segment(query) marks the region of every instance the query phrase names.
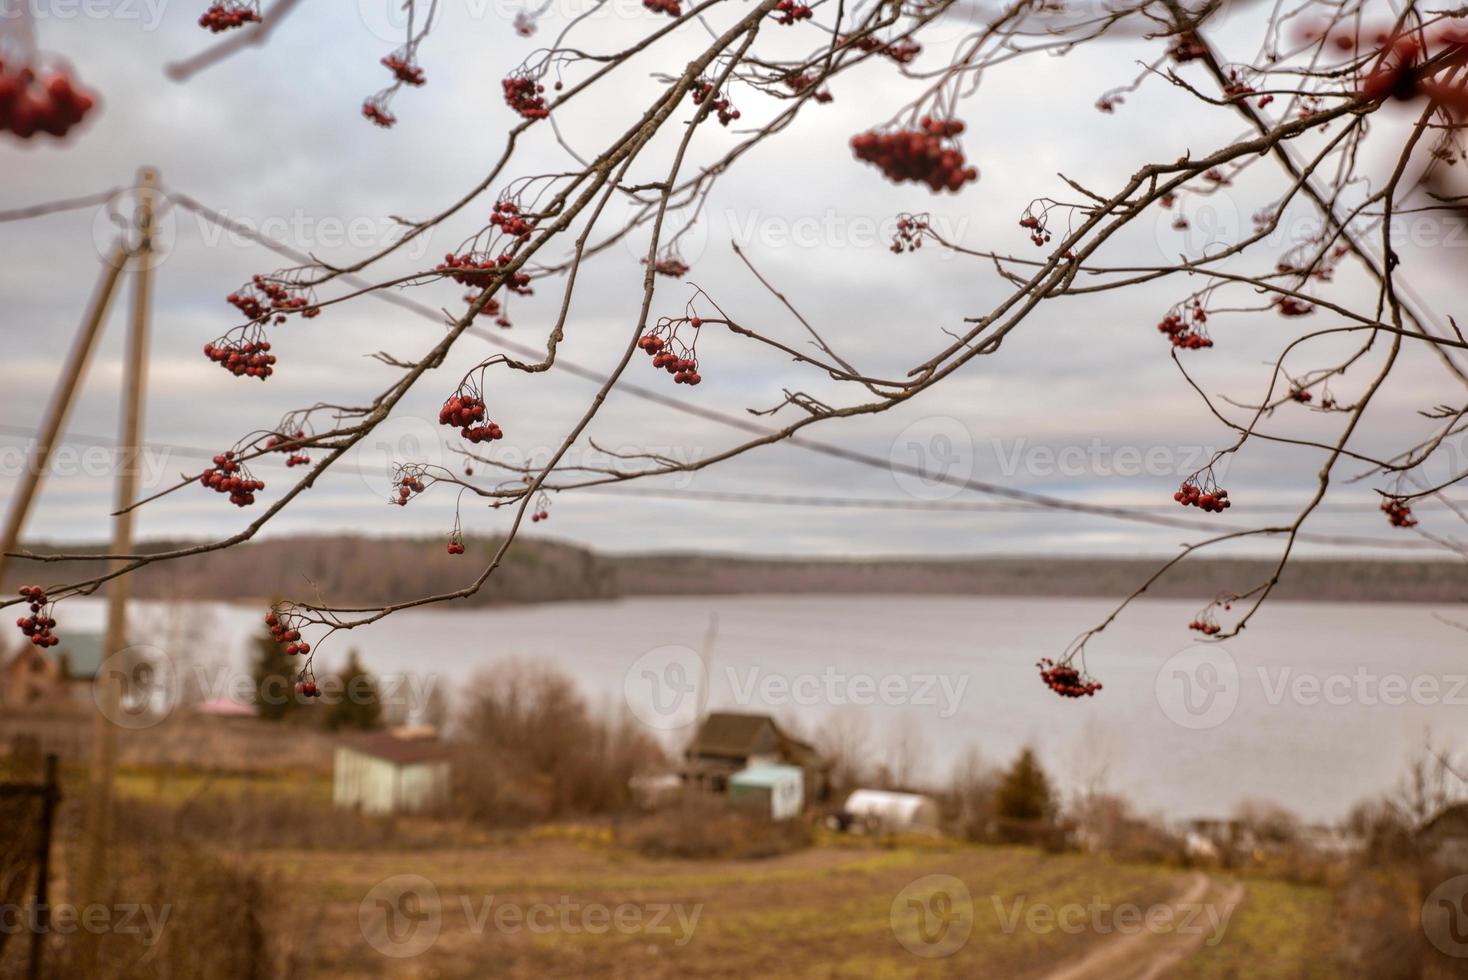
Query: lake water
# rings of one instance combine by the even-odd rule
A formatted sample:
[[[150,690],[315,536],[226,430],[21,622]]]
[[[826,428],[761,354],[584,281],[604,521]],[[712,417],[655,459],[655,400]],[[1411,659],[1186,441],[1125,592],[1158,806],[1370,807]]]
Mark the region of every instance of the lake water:
[[[1194,644],[1186,627],[1199,603],[1164,600],[1140,602],[1089,646],[1089,669],[1106,687],[1095,698],[1064,700],[1042,686],[1034,663],[1107,614],[1112,604],[1098,600],[927,597],[739,596],[558,604],[471,611],[444,609],[399,613],[370,628],[338,634],[323,646],[317,668],[338,666],[352,647],[378,675],[413,672],[454,694],[479,671],[513,657],[552,664],[572,676],[595,706],[632,712],[670,745],[680,744],[703,691],[709,707],[771,712],[809,737],[838,726],[866,732],[871,757],[907,756],[918,779],[942,783],[965,747],[976,745],[990,762],[1004,763],[1026,743],[1034,744],[1062,786],[1101,785],[1169,818],[1225,815],[1243,798],[1273,800],[1312,820],[1337,820],[1357,800],[1393,785],[1426,735],[1468,750],[1468,634],[1433,617],[1458,611],[1406,604],[1268,603],[1243,635],[1224,644]],[[213,624],[199,659],[243,665],[262,610],[204,603]],[[99,628],[101,602],[77,600],[64,604],[61,630]],[[718,619],[705,686],[695,684],[711,615]],[[158,607],[140,603],[139,617],[158,615]]]

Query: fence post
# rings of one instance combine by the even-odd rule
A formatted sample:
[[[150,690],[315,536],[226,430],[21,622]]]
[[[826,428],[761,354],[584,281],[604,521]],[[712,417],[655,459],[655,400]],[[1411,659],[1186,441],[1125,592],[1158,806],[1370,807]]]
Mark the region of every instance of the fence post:
[[[58,761],[56,753],[48,753],[45,758],[43,782],[41,789],[42,801],[36,859],[37,877],[35,889],[34,917],[29,962],[29,980],[41,980],[45,939],[49,931],[50,917],[48,892],[51,842],[56,805],[61,797],[57,775]]]

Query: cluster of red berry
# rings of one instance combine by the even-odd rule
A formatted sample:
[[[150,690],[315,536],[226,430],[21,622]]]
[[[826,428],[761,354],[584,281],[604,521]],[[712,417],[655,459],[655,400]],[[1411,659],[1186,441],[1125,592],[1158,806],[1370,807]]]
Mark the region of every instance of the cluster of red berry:
[[[531,519],[533,523],[538,523],[549,519],[549,515],[548,510],[542,509],[531,514]]]
[[[731,121],[739,119],[741,115],[739,110],[733,107],[729,99],[717,93],[713,82],[706,79],[700,79],[696,87],[692,89],[691,96],[695,105],[701,105],[712,98],[711,108],[716,112],[720,124],[727,127]]]
[[[391,503],[401,506],[405,506],[409,499],[415,495],[425,492],[426,486],[422,479],[421,473],[412,469],[403,469],[396,480],[397,492],[395,497],[390,498]]]
[[[473,391],[461,390],[444,402],[439,414],[439,424],[460,429],[461,437],[474,444],[503,438],[503,432],[496,423],[486,420],[486,407],[481,397]]]
[[[1381,506],[1382,511],[1386,514],[1393,527],[1408,528],[1418,525],[1418,521],[1412,514],[1410,506],[1401,500],[1395,499],[1387,499]]]
[[[1211,619],[1211,613],[1194,619],[1189,623],[1188,628],[1201,633],[1206,636],[1212,636],[1222,631],[1222,627]]]
[[[1227,490],[1215,487],[1206,491],[1194,478],[1188,478],[1174,495],[1174,500],[1185,506],[1193,506],[1210,513],[1219,513],[1231,506]]]
[[[876,165],[895,183],[906,181],[925,183],[935,192],[945,190],[956,192],[966,183],[978,179],[977,168],[966,167],[962,150],[947,143],[965,130],[961,120],[941,120],[923,116],[919,121],[919,129],[882,133],[872,131],[854,136],[850,143],[857,158]]]
[[[1057,664],[1049,658],[1043,658],[1035,664],[1040,670],[1042,681],[1053,691],[1063,697],[1077,698],[1085,696],[1092,696],[1103,687],[1101,683],[1081,674],[1078,670],[1066,663]]]
[[[797,94],[804,94],[818,84],[818,78],[812,73],[798,73],[792,72],[782,80],[785,85]],[[834,98],[828,89],[821,89],[814,92],[812,97],[815,102],[822,104],[830,103]]]
[[[298,430],[292,435],[286,435],[279,433],[272,434],[265,444],[266,450],[273,450],[289,454],[285,465],[289,468],[310,463],[310,458],[299,444],[306,436],[305,430]]]
[[[1207,336],[1205,328],[1207,313],[1199,302],[1189,306],[1184,304],[1169,312],[1158,324],[1158,330],[1168,337],[1174,347],[1188,350],[1213,347],[1213,341]]]
[[[490,220],[492,225],[499,228],[505,234],[520,240],[528,238],[534,229],[534,224],[523,217],[518,206],[514,201],[504,200],[497,203]]]
[[[1301,317],[1313,314],[1316,309],[1314,305],[1297,299],[1291,296],[1281,296],[1275,305],[1279,315],[1286,317]]]
[[[792,25],[798,21],[808,19],[814,15],[810,7],[795,0],[779,0],[773,12],[778,24],[787,26]]]
[[[251,23],[259,23],[261,19],[257,3],[243,3],[236,0],[216,0],[200,17],[198,21],[199,26],[216,34]]]
[[[273,374],[273,366],[277,360],[276,356],[270,353],[271,346],[268,341],[233,340],[221,339],[203,346],[203,353],[212,361],[219,364],[235,376],[255,377],[263,380]]]
[[[213,457],[213,466],[203,471],[199,479],[203,486],[216,492],[228,494],[230,503],[242,508],[255,502],[255,491],[262,490],[267,486],[263,481],[254,479],[237,459],[234,451],[228,451]]]
[[[288,617],[282,617],[272,610],[265,615],[265,622],[274,641],[285,646],[284,652],[290,656],[310,654],[311,649],[309,642],[302,641],[300,631],[293,626]]]
[[[871,35],[866,35],[850,43],[862,51],[881,54],[899,64],[907,64],[914,60],[922,49],[920,44],[908,38],[889,43]],[[849,39],[842,38],[843,43]]]
[[[322,312],[310,295],[293,286],[268,279],[256,273],[248,284],[238,291],[228,294],[226,300],[237,308],[252,322],[272,316],[277,324],[284,323],[288,314],[298,312],[304,318],[314,318]]]
[[[1026,211],[1019,221],[1019,225],[1027,231],[1033,244],[1038,247],[1042,247],[1053,239],[1046,225],[1044,215],[1034,215],[1028,207]]]
[[[422,86],[426,81],[423,69],[412,62],[411,55],[405,55],[394,53],[383,58],[381,62],[394,76],[397,81],[412,86]]]
[[[1459,80],[1438,81],[1422,70],[1423,63],[1430,62],[1438,66],[1430,71],[1435,73],[1462,60],[1462,55],[1468,51],[1468,31],[1452,25],[1423,36],[1420,30],[1391,37],[1377,36],[1381,50],[1377,56],[1364,62],[1374,66],[1360,81],[1358,95],[1365,100],[1374,102],[1390,97],[1406,100],[1424,94],[1441,105],[1461,115],[1468,114],[1468,93]]]
[[[683,345],[676,337],[676,326],[670,322],[660,325],[637,341],[637,346],[651,357],[653,368],[664,370],[673,375],[675,383],[697,385],[702,381],[701,376],[698,372],[698,361],[694,347]],[[701,327],[702,321],[696,316],[687,321],[695,329]],[[681,351],[675,354],[672,348],[676,344]]]
[[[362,108],[362,115],[372,123],[384,129],[391,128],[397,121],[396,117],[387,109],[385,99],[381,96],[375,96],[364,101]]]
[[[462,541],[461,533],[456,528],[447,545],[447,553],[452,556],[463,555],[466,549]]]
[[[1177,62],[1184,63],[1205,57],[1208,53],[1208,48],[1194,32],[1186,31],[1173,36],[1167,51],[1168,56]]]
[[[48,594],[38,586],[25,586],[18,591],[22,598],[29,600],[30,615],[17,619],[17,625],[25,636],[35,645],[43,648],[54,647],[60,642],[58,637],[52,632],[56,625],[56,620],[50,615]]]
[[[527,75],[511,75],[502,80],[504,98],[507,105],[524,118],[529,119],[546,118],[550,114],[543,97],[544,86],[536,82],[534,78]]]
[[[651,11],[665,13],[674,19],[682,15],[680,0],[642,0],[644,7]]]
[[[923,234],[928,231],[926,215],[899,215],[890,250],[898,255],[906,251],[915,251],[921,247]]]
[[[1313,399],[1313,395],[1308,389],[1301,387],[1293,387],[1288,397],[1294,401],[1303,404],[1309,404]]]
[[[94,94],[80,90],[64,70],[53,70],[42,83],[30,66],[7,67],[0,60],[0,131],[8,130],[21,139],[29,139],[40,132],[59,138],[63,137],[89,113],[96,103]]]
[[[502,274],[495,271],[513,262],[513,256],[503,252],[496,260],[486,257],[478,258],[470,251],[457,256],[451,253],[446,253],[444,261],[435,268],[436,272],[446,273],[453,280],[463,285],[479,288],[485,288],[493,284]],[[529,274],[518,271],[509,275],[504,284],[509,291],[522,295],[533,295]]]
[[[673,278],[681,278],[688,273],[690,267],[680,259],[674,256],[670,256],[654,261],[653,268],[655,273]],[[646,264],[645,257],[641,263]]]

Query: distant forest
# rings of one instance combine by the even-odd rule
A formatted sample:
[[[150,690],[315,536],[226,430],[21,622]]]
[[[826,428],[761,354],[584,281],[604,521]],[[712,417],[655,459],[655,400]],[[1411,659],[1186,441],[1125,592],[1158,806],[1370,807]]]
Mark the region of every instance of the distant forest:
[[[603,555],[555,540],[518,540],[484,591],[462,602],[471,606],[660,595],[791,593],[1057,596],[1118,598],[1131,592],[1160,566],[1161,559],[1006,557],[954,559],[821,559],[748,558],[679,553],[623,556]],[[441,538],[375,538],[335,535],[272,538],[181,560],[145,567],[132,576],[133,593],[137,598],[247,600],[263,599],[279,588],[301,597],[315,590],[334,602],[375,603],[458,589],[487,560],[499,542],[492,539],[468,539],[466,556],[448,556]],[[1468,602],[1468,562],[1439,560],[1383,561],[1359,559],[1297,560],[1288,565],[1275,597],[1295,600]],[[1149,596],[1204,600],[1229,589],[1252,586],[1267,577],[1273,564],[1266,559],[1202,559],[1183,562],[1147,592]],[[19,560],[12,562],[2,586],[12,592],[24,584],[77,580],[102,572],[102,562],[43,564]],[[34,552],[105,553],[105,546],[31,544]],[[168,550],[180,543],[159,541],[139,546],[140,554]]]

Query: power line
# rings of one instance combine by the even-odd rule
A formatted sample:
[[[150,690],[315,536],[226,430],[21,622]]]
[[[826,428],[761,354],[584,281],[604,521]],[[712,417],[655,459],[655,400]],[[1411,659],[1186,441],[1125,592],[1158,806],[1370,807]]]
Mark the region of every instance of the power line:
[[[58,200],[0,212],[0,222],[7,222],[30,219],[47,215],[83,209],[105,203],[111,200],[124,190],[120,187],[115,187],[105,191],[83,196]]]
[[[937,482],[1045,509],[1064,511],[1170,528],[1218,533],[1221,529],[1218,523],[1150,513],[1127,507],[1091,504],[980,480],[945,476]],[[676,398],[625,380],[613,390],[698,418],[766,437],[776,431],[748,420]],[[170,190],[166,196],[180,206],[218,225],[298,263],[313,264],[315,258],[234,221],[184,193]],[[923,469],[794,434],[781,442],[813,452],[873,468],[929,480],[933,476]],[[386,302],[443,325],[443,312],[396,292],[386,291],[360,277],[345,273],[338,277],[348,285]],[[478,327],[470,326],[466,332],[524,358],[541,359],[545,352],[507,339]],[[606,375],[558,355],[553,367],[601,386],[608,380]],[[1298,513],[1293,508],[1281,512]]]

